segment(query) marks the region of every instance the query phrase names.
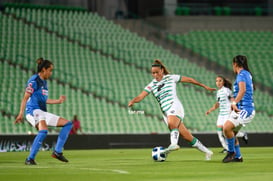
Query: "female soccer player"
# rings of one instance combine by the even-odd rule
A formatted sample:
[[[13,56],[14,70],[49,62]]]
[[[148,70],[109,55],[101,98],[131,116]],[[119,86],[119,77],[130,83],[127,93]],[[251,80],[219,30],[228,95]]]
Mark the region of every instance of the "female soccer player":
[[[130,107],[144,99],[148,94],[152,92],[154,96],[157,100],[162,110],[165,123],[167,124],[170,130],[170,139],[171,143],[167,149],[166,148],[166,153],[176,150],[180,148],[178,144],[179,134],[194,147],[203,152],[206,153],[206,160],[210,160],[213,153],[206,147],[196,138],[192,136],[192,135],[183,123],[184,109],[180,101],[177,96],[176,91],[176,84],[179,82],[191,83],[202,87],[207,90],[212,91],[216,90],[205,85],[192,78],[178,75],[174,75],[170,74],[168,70],[160,60],[155,60],[152,65],[151,72],[154,79],[149,83],[139,95],[131,100],[128,104],[129,108]]]
[[[255,115],[255,112],[253,96],[254,87],[251,73],[248,66],[247,56],[239,55],[233,58],[233,70],[236,75],[236,79],[233,86],[234,88],[234,100],[232,103],[232,112],[229,118],[225,123],[223,129],[225,135],[227,139],[228,147],[228,153],[222,161],[225,163],[232,162],[243,162],[243,159],[241,155],[239,143],[238,139],[235,136],[238,131],[246,124],[251,122]]]
[[[29,123],[34,127],[38,128],[38,133],[34,139],[30,153],[25,162],[26,165],[36,165],[35,158],[36,154],[37,154],[42,143],[46,137],[48,132],[48,126],[52,126],[63,127],[60,132],[55,149],[52,154],[52,157],[64,162],[69,162],[63,155],[62,150],[65,143],[68,137],[70,131],[72,127],[72,122],[65,119],[56,115],[47,112],[46,104],[60,104],[64,102],[66,97],[61,95],[59,99],[48,99],[48,94],[47,79],[52,75],[53,67],[53,63],[48,60],[44,60],[43,58],[39,58],[37,61],[38,66],[37,67],[38,73],[33,75],[28,81],[26,87],[24,96],[21,102],[20,111],[14,123],[19,123],[23,121],[24,113],[26,111],[26,118]]]
[[[217,94],[217,101],[206,113],[206,115],[210,114],[210,113],[218,108],[220,109],[217,121],[217,132],[219,140],[221,144],[224,149],[220,152],[222,153],[226,153],[228,149],[227,144],[225,138],[223,134],[223,126],[226,120],[228,119],[231,112],[231,101],[234,99],[231,91],[232,83],[224,77],[220,75],[219,74],[216,78],[216,85],[218,89]],[[247,134],[242,132],[238,132],[236,136],[238,137],[242,137],[245,142],[247,143],[248,139]]]

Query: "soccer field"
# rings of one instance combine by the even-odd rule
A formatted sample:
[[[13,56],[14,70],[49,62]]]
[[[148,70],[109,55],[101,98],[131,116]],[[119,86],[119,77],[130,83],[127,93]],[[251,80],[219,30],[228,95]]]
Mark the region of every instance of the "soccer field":
[[[242,152],[244,159],[244,163],[231,163],[223,164],[221,161],[225,154],[218,153],[222,148],[213,148],[214,155],[211,161],[204,161],[204,154],[192,148],[183,148],[170,154],[165,162],[154,162],[151,157],[151,149],[119,149],[97,150],[65,150],[64,154],[69,159],[70,163],[63,163],[50,157],[51,152],[45,151],[39,152],[36,161],[38,165],[34,166],[28,166],[24,165],[24,161],[29,152],[14,152],[0,153],[0,181],[28,181],[35,180],[42,181],[44,180],[49,181],[75,180],[80,181],[85,180],[104,181],[119,181],[123,180],[134,181],[153,181],[192,180],[201,180],[208,181],[215,180],[235,181],[239,180],[256,181],[266,181],[273,180],[273,147],[243,147]]]

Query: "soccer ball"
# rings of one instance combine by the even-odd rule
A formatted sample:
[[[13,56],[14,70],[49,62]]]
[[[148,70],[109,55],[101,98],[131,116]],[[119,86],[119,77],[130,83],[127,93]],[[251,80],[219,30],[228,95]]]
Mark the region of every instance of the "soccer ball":
[[[154,161],[161,162],[165,161],[167,157],[167,155],[168,154],[164,153],[165,148],[164,150],[164,147],[160,146],[156,146],[158,147],[154,147],[152,151],[152,157]]]

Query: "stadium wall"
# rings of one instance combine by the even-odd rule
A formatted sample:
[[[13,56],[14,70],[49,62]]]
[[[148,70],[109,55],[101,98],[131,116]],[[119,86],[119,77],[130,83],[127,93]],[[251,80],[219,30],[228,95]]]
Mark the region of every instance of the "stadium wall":
[[[252,16],[178,16],[168,17],[158,16],[156,17],[152,17],[146,18],[146,21],[155,26],[170,33],[184,33],[188,32],[192,30],[229,30],[248,31],[252,30],[253,31],[273,31],[273,17],[269,16],[262,16],[258,17]]]
[[[65,149],[73,150],[76,149],[102,149],[125,148],[151,148],[155,146],[168,146],[169,142],[169,134],[141,134],[143,135],[135,134],[113,134],[107,134],[105,135],[70,135],[69,139],[65,145]],[[36,135],[0,135],[0,152],[13,151],[28,151],[35,136]],[[273,133],[248,133],[249,140],[247,145],[244,141],[240,141],[241,146],[244,147],[269,146],[273,146]],[[211,133],[205,133],[201,134],[193,134],[208,147],[221,147],[221,146],[218,140],[217,134]],[[42,149],[46,150],[50,150],[54,148],[58,135],[49,135],[44,142]],[[181,147],[190,147],[190,145],[180,138],[180,142],[179,143]]]

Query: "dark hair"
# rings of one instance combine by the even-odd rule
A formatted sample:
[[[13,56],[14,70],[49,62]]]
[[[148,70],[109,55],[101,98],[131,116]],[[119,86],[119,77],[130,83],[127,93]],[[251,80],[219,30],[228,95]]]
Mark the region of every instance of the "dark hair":
[[[154,60],[154,61],[152,65],[152,67],[161,67],[159,68],[163,69],[165,75],[169,74],[170,72],[169,71],[163,63],[158,59]]]
[[[36,61],[37,65],[38,63],[37,70],[38,73],[41,72],[43,68],[47,69],[52,65],[54,64],[52,62],[48,60],[44,60],[43,58],[38,58]]]
[[[232,90],[232,84],[230,80],[221,75],[216,76],[219,77],[223,79],[224,85],[223,83],[224,87],[230,88],[228,89]]]
[[[235,63],[239,66],[237,67],[241,67],[250,72],[247,61],[247,57],[242,55],[238,55],[233,58],[233,63]]]
[[[241,67],[246,70],[251,74],[252,77],[253,87],[255,91],[254,78],[253,80],[253,75],[250,70],[248,66],[248,61],[246,56],[242,55],[238,55],[233,58],[233,63],[236,63],[238,67]]]

